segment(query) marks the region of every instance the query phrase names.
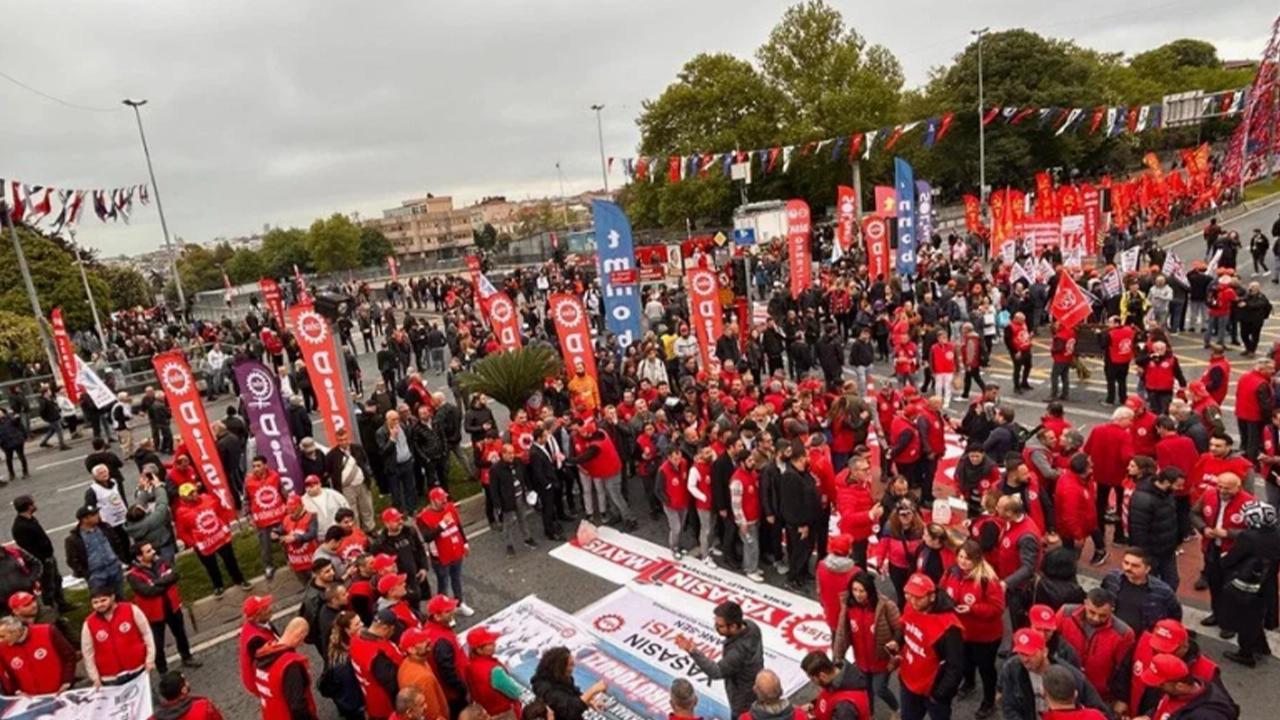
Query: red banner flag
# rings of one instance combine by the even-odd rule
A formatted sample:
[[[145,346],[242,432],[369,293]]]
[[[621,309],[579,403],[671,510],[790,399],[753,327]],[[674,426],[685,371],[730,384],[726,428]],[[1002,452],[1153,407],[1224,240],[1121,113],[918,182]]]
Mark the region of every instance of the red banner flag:
[[[1099,191],[1091,184],[1086,183],[1081,186],[1081,206],[1084,216],[1085,248],[1086,254],[1092,255],[1096,254],[1097,236],[1101,221],[1101,208]]]
[[[888,225],[886,219],[873,215],[863,218],[863,232],[867,245],[867,256],[868,272],[873,281],[888,278],[890,265],[890,249]]]
[[[398,282],[398,264],[395,256],[388,255],[387,260],[392,281],[394,282]]]
[[[276,321],[278,329],[282,330],[286,327],[285,310],[282,293],[278,284],[274,279],[260,279],[259,285],[263,300],[269,311]]]
[[[77,374],[77,361],[72,343],[66,329],[60,308],[54,307],[51,313],[51,322],[53,330],[53,336],[60,372],[68,398],[73,404],[77,404],[79,400],[79,393],[76,380]]]
[[[934,143],[939,143],[949,131],[954,120],[955,114],[954,112],[947,112],[942,116],[940,124],[935,136]]]
[[[846,186],[838,186],[837,205],[837,228],[836,239],[840,244],[842,251],[847,252],[852,246],[854,241],[856,217],[856,201],[854,188]]]
[[[337,432],[346,428],[354,434],[354,425],[346,392],[346,385],[343,378],[344,360],[338,348],[332,329],[326,319],[309,303],[295,306],[289,310],[290,328],[297,342],[317,399],[318,410],[324,422],[327,437],[331,446],[338,445]]]
[[[1092,314],[1092,308],[1089,299],[1066,270],[1061,269],[1057,290],[1051,302],[1049,311],[1051,316],[1064,326],[1073,327],[1087,319]]]
[[[967,231],[976,235],[982,235],[984,230],[982,225],[981,210],[981,203],[979,197],[972,195],[964,195],[963,200],[965,208],[965,222]]]
[[[310,298],[304,278],[297,265],[294,263],[293,268],[295,278],[295,282],[298,290],[298,300],[301,304],[310,302]]]
[[[1056,217],[1056,210],[1055,195],[1051,177],[1048,172],[1041,171],[1036,174],[1035,179],[1036,183],[1035,214],[1039,219],[1051,219]]]
[[[1000,247],[1005,238],[1007,207],[1007,189],[1003,190],[994,190],[988,198],[992,221],[991,242],[990,254],[994,257],[1000,252]]]
[[[592,344],[588,316],[581,300],[575,295],[567,293],[556,293],[549,297],[549,309],[559,338],[563,358],[566,366],[572,374],[577,362],[581,362],[587,374],[594,378],[598,377]]]
[[[875,199],[876,205],[875,214],[881,217],[890,218],[897,218],[897,209],[896,190],[894,186],[875,186]]]
[[[208,418],[200,398],[200,390],[186,360],[180,351],[172,351],[153,356],[153,366],[169,407],[178,427],[184,446],[191,457],[205,490],[218,500],[220,516],[224,522],[232,522],[236,516],[235,505]]]
[[[1058,209],[1061,216],[1081,214],[1082,209],[1080,188],[1075,185],[1063,185],[1058,188]]]
[[[808,204],[802,200],[789,200],[786,205],[787,227],[787,240],[790,275],[790,287],[792,299],[797,298],[801,292],[812,284],[812,264],[810,242],[810,213]]]
[[[1095,109],[1090,122],[1089,135],[1095,134],[1098,129],[1106,111],[1106,107],[1100,106]]]
[[[489,319],[495,336],[504,350],[518,350],[523,346],[519,329],[519,320],[515,305],[507,293],[499,292],[490,297],[487,302]]]
[[[715,272],[704,268],[694,268],[687,271],[686,282],[688,290],[690,306],[690,314],[699,344],[702,367],[707,369],[713,359],[715,345],[723,333],[723,318],[719,300],[719,283]]]
[[[848,156],[851,160],[855,160],[860,157],[864,135],[863,133],[859,132],[860,133],[855,133],[850,136]]]

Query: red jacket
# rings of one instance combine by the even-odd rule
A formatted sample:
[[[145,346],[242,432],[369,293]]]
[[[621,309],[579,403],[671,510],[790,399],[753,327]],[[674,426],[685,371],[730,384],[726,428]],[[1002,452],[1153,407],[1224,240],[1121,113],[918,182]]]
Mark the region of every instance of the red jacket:
[[[1054,490],[1054,511],[1056,519],[1056,529],[1060,537],[1065,541],[1079,542],[1088,537],[1098,526],[1098,520],[1094,498],[1096,492],[1091,479],[1082,479],[1068,469],[1060,475]]]
[[[221,505],[214,496],[206,494],[198,497],[195,503],[180,499],[174,511],[175,532],[180,540],[189,547],[194,547],[199,554],[207,557],[231,541],[231,531],[221,516]]]
[[[260,478],[252,472],[246,475],[244,489],[249,511],[255,527],[260,529],[269,528],[279,524],[286,515],[286,499],[283,492],[279,473],[267,467],[265,476]]]
[[[1138,455],[1143,455],[1154,459],[1155,453],[1155,446],[1158,439],[1157,432],[1155,428],[1157,417],[1154,413],[1145,410],[1140,414],[1135,414],[1130,429],[1133,439],[1133,454]]]
[[[957,606],[968,606],[969,612],[957,613],[961,626],[963,639],[967,642],[998,642],[1003,636],[1003,613],[1005,606],[1005,593],[999,582],[994,580],[983,582],[970,578],[958,567],[950,567],[941,580],[941,589],[948,594]]]
[[[1127,477],[1127,468],[1129,461],[1135,454],[1133,446],[1133,436],[1129,430],[1110,422],[1095,427],[1090,433],[1082,449],[1093,460],[1094,480],[1100,485],[1121,487]]]
[[[1243,481],[1252,469],[1252,463],[1245,457],[1238,455],[1230,455],[1225,458],[1217,458],[1210,452],[1201,454],[1186,482],[1193,503],[1197,501],[1208,491],[1216,488],[1216,479],[1219,474],[1228,472],[1238,475]]]
[[[1255,370],[1252,370],[1243,374],[1237,382],[1236,397],[1236,415],[1239,420],[1258,422],[1268,421],[1269,417],[1264,417],[1264,410],[1258,401],[1258,396],[1260,389],[1270,386],[1270,378]]]
[[[836,509],[840,517],[839,524],[839,532],[851,535],[855,543],[865,541],[874,534],[877,523],[868,515],[875,505],[870,485],[866,483],[848,482],[849,470],[845,469],[836,479]]]
[[[910,434],[905,447],[898,455],[891,458],[896,465],[910,465],[920,460],[922,453],[922,442],[917,427],[914,422],[908,420],[900,414],[896,414],[893,418],[891,425],[889,444],[890,448],[895,447],[904,433]]]
[[[1178,495],[1184,496],[1189,494],[1191,483],[1192,473],[1199,458],[1199,454],[1193,440],[1186,436],[1174,434],[1164,437],[1157,441],[1155,459],[1159,471],[1167,467],[1174,467],[1182,471],[1187,481]]]
[[[954,343],[941,341],[935,343],[930,350],[930,357],[932,370],[935,374],[954,373],[956,369],[956,355]]]
[[[1228,502],[1222,518],[1220,528],[1231,531],[1239,531],[1245,528],[1244,519],[1242,513],[1243,506],[1255,498],[1248,492],[1240,489]],[[1207,528],[1219,527],[1217,520],[1220,502],[1217,488],[1206,491],[1201,501],[1201,515]],[[1230,537],[1217,540],[1223,554],[1230,551],[1234,545],[1235,539]],[[1213,540],[1207,537],[1201,537],[1202,550],[1207,552]]]
[[[1211,358],[1207,367],[1200,379],[1211,397],[1220,405],[1225,399],[1230,382],[1230,374],[1231,366],[1228,358],[1222,357],[1220,358]]]
[[[1057,616],[1058,630],[1063,639],[1075,650],[1083,665],[1082,669],[1086,677],[1108,704],[1124,698],[1116,698],[1109,688],[1117,686],[1116,679],[1120,679],[1119,686],[1124,686],[1123,677],[1130,671],[1129,654],[1135,643],[1135,632],[1123,621],[1115,615],[1107,626],[1092,629],[1092,635],[1087,635],[1083,627],[1087,622],[1084,605],[1068,604],[1059,609]]]

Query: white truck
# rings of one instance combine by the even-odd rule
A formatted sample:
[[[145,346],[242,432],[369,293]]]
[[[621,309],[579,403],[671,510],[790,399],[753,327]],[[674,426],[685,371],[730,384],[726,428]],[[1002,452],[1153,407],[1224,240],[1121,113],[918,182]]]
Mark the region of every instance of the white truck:
[[[747,233],[753,238],[749,244],[759,245],[766,244],[774,240],[785,240],[787,232],[786,202],[774,200],[746,204],[735,209],[733,217],[734,237],[735,243]]]

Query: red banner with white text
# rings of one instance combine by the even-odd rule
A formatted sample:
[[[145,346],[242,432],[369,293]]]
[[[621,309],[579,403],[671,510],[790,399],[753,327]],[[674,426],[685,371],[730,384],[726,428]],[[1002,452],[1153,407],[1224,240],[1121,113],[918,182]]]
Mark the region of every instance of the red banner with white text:
[[[289,311],[289,327],[297,341],[317,399],[319,413],[323,419],[328,442],[331,447],[337,445],[337,431],[344,429],[350,430],[354,441],[355,437],[354,425],[343,376],[344,360],[339,351],[332,329],[325,318],[317,312],[311,304],[294,305]]]
[[[723,319],[719,298],[719,283],[715,272],[701,268],[693,268],[688,271],[686,280],[690,305],[690,315],[698,341],[703,369],[709,367],[714,355],[715,345],[723,333]]]
[[[555,325],[566,367],[572,377],[577,362],[582,362],[586,373],[593,378],[597,377],[597,372],[591,338],[588,316],[581,300],[574,295],[567,293],[556,293],[549,296],[549,309]]]
[[[812,285],[812,263],[810,243],[810,212],[808,204],[802,200],[791,200],[786,203],[787,231],[787,239],[790,275],[790,288],[792,298],[797,298],[803,290]]]
[[[890,249],[888,224],[885,218],[872,215],[863,218],[863,235],[866,240],[867,246],[866,250],[869,276],[873,281],[888,278],[890,263]]]
[[[79,400],[79,393],[76,380],[77,374],[77,362],[72,343],[66,329],[60,308],[55,307],[51,314],[51,322],[53,329],[53,338],[60,372],[68,399],[75,405]]]
[[[263,300],[272,316],[276,319],[277,327],[282,330],[286,327],[285,308],[280,287],[275,279],[260,279],[259,285]]]
[[[849,252],[853,246],[857,221],[855,192],[853,188],[846,186],[838,186],[837,203],[837,228],[836,239],[840,244],[842,252]]]
[[[206,491],[218,500],[220,517],[228,523],[236,518],[235,503],[201,397],[197,383],[183,354],[177,350],[153,356],[153,366],[169,407],[176,422],[184,447],[189,454]]]
[[[520,349],[522,345],[521,337],[519,328],[520,322],[515,304],[506,292],[497,292],[489,298],[487,304],[489,317],[492,329],[503,350],[511,351]]]

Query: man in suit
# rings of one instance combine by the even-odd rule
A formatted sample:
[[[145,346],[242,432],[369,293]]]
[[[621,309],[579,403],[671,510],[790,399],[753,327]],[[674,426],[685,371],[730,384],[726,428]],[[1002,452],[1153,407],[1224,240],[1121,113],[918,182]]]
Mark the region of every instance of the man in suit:
[[[533,431],[533,444],[529,451],[529,460],[527,476],[529,487],[538,494],[538,504],[541,513],[544,533],[549,541],[562,541],[564,537],[557,515],[560,499],[560,482],[557,470],[559,462],[558,454],[550,441],[547,429],[544,425],[538,424]]]

